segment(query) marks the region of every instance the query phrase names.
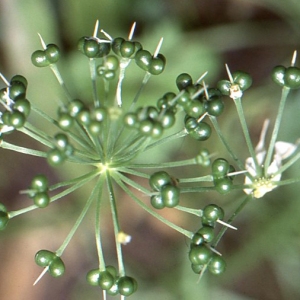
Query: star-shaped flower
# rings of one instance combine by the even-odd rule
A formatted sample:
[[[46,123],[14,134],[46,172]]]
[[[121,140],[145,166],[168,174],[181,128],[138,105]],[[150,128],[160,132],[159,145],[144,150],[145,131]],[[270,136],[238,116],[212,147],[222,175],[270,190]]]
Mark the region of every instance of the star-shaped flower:
[[[264,165],[267,152],[265,148],[265,137],[268,129],[269,123],[268,119],[264,122],[263,126],[259,141],[255,149],[256,156],[257,165],[254,159],[255,158],[250,157],[246,158],[245,167],[251,177],[247,176],[245,178],[245,185],[249,185],[252,187],[244,189],[245,194],[251,194],[252,192],[254,198],[260,198],[277,187],[277,182],[279,182],[282,174],[277,172],[282,165],[282,161],[287,158],[291,156],[296,150],[298,146],[298,141],[294,144],[286,142],[279,141],[275,142],[274,149],[273,160],[267,168],[267,170],[264,170]],[[257,171],[257,166],[258,165],[261,169]]]

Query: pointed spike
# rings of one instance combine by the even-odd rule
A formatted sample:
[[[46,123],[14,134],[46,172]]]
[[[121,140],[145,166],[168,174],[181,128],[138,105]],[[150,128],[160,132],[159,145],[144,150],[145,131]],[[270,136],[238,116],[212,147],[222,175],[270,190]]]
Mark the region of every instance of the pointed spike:
[[[196,81],[195,84],[197,84],[203,80],[204,78],[208,73],[208,71],[207,71],[201,75]]]
[[[10,85],[9,81],[6,79],[2,73],[0,73],[0,76],[4,83],[9,87]]]
[[[45,42],[42,37],[40,33],[38,33],[38,35],[40,39],[43,49],[46,50],[47,47]]]
[[[210,246],[209,245],[209,249],[213,252],[220,256],[222,256],[222,254],[214,248]]]
[[[194,99],[198,97],[204,90],[204,88],[199,89],[196,93],[194,93],[191,97],[191,99]]]
[[[163,38],[162,37],[159,41],[158,45],[157,46],[153,55],[153,57],[156,57],[157,56],[159,52],[163,42]]]
[[[200,123],[208,114],[206,111],[204,114],[197,119],[197,122]]]
[[[297,51],[296,49],[293,53],[293,56],[291,62],[291,66],[294,66],[296,62],[297,56]]]
[[[199,283],[201,279],[203,276],[203,275],[205,272],[207,268],[207,264],[205,265],[204,266],[201,271],[199,275],[199,277],[197,281],[197,283]]]
[[[95,24],[93,35],[94,38],[96,38],[98,33],[99,25],[99,20],[97,20]]]
[[[207,87],[204,80],[201,82],[203,83],[203,87],[205,95],[207,100],[209,100],[209,95],[208,94]]]
[[[237,228],[219,219],[218,218],[217,222],[220,223],[220,224],[225,226],[234,230],[237,230]]]
[[[232,85],[234,83],[232,75],[229,68],[227,64],[225,64],[226,70],[226,71],[228,75],[229,80],[231,83]]]
[[[48,270],[49,268],[49,266],[45,267],[44,269],[38,277],[33,284],[33,286],[34,286],[38,283]]]
[[[136,22],[134,22],[132,26],[128,36],[128,40],[132,40],[136,26]]]
[[[227,176],[233,176],[243,174],[249,172],[246,170],[242,170],[240,171],[236,171],[228,173],[227,172]]]
[[[113,40],[112,36],[110,36],[107,32],[102,29],[101,28],[100,32],[111,41]]]

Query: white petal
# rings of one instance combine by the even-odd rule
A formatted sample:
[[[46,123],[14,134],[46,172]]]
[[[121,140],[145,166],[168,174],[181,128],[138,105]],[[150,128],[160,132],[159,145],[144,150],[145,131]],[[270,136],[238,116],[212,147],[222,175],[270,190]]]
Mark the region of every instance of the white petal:
[[[248,171],[251,176],[255,177],[257,174],[254,161],[252,157],[248,157],[246,160],[245,165],[246,170]]]
[[[261,132],[259,141],[255,149],[255,150],[257,153],[262,151],[263,150],[264,150],[265,139],[268,128],[270,121],[269,123],[269,119],[266,119],[263,124],[262,130]]]
[[[244,184],[247,185],[251,185],[252,183],[252,181],[249,177],[245,176],[245,180]],[[244,192],[247,194],[251,194],[253,190],[254,189],[248,188],[244,189]]]
[[[297,149],[297,145],[290,143],[279,141],[278,140],[275,144],[275,153],[281,157],[283,159],[285,159],[292,155],[296,150]]]

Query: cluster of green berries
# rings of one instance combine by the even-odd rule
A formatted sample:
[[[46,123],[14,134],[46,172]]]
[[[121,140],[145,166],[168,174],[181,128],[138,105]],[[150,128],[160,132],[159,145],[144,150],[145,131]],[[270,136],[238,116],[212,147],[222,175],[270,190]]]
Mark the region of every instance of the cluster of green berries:
[[[69,142],[68,136],[63,133],[59,133],[54,136],[54,148],[47,152],[47,159],[48,163],[52,166],[60,166],[66,159],[71,157],[72,156],[74,152],[74,148],[73,147]]]
[[[155,139],[161,137],[165,129],[167,129],[173,126],[175,122],[175,116],[174,112],[165,108],[161,107],[160,109],[153,106],[148,106],[139,108],[134,112],[130,112],[125,115],[124,120],[125,126],[129,128],[136,129],[142,136],[149,137],[149,136]]]
[[[282,87],[286,87],[292,89],[296,89],[300,87],[300,69],[297,67],[293,66],[287,67],[287,68],[281,65],[274,67],[272,71],[272,78],[275,83]]]
[[[48,44],[45,48],[44,50],[37,50],[32,54],[31,59],[32,63],[37,67],[46,67],[52,64],[54,64],[59,60],[60,56],[60,50],[58,46],[54,44]]]
[[[150,201],[152,206],[157,209],[162,209],[166,207],[169,208],[173,208],[179,204],[180,192],[180,188],[177,186],[178,184],[177,180],[171,177],[167,172],[163,171],[159,171],[154,173],[150,176],[149,183],[151,187],[155,192],[151,197]]]
[[[34,204],[40,208],[42,208],[47,207],[50,202],[50,198],[48,194],[48,188],[49,188],[48,184],[48,180],[46,176],[42,174],[38,174],[40,175],[33,176],[35,177],[32,179],[30,187],[28,191],[28,196],[33,199]]]
[[[212,169],[213,181],[216,189],[220,194],[224,194],[229,193],[233,184],[233,176],[228,176],[228,174],[234,172],[235,170],[233,166],[229,164],[227,160],[223,158],[219,158],[215,160],[214,160],[212,164]]]
[[[5,125],[8,129],[2,132],[10,132],[14,130],[14,129],[18,129],[23,127],[29,115],[31,107],[29,102],[26,98],[27,81],[26,78],[20,75],[14,75],[9,83],[7,87],[0,90],[0,103],[6,108],[5,111],[1,112],[1,116],[0,120],[2,129]]]
[[[46,268],[50,275],[54,277],[61,277],[65,272],[65,267],[64,263],[60,257],[55,254],[55,253],[48,250],[41,250],[36,253],[35,257],[35,261],[38,266]]]
[[[97,68],[97,75],[106,80],[113,80],[116,76],[116,74],[119,68],[119,61],[117,57],[113,55],[107,55],[103,60],[103,61]]]
[[[217,89],[213,88],[208,88],[198,83],[194,84],[192,79],[190,75],[186,73],[183,73],[178,76],[176,80],[176,84],[180,92],[177,98],[177,104],[183,109],[186,114],[184,121],[185,128],[188,134],[193,138],[200,141],[204,141],[208,139],[211,135],[212,130],[210,125],[202,120],[206,114],[215,117],[217,117],[221,115],[224,109],[224,105],[221,92]]]
[[[202,227],[193,235],[190,246],[189,257],[192,265],[191,266],[193,271],[198,274],[203,272],[207,269],[213,274],[222,274],[226,268],[226,264],[224,260],[220,254],[216,252],[212,246],[209,245],[214,241],[215,235],[215,226],[217,221],[224,219],[224,212],[222,208],[213,204],[211,204],[206,206],[203,210],[202,219]]]
[[[243,92],[249,88],[252,84],[252,79],[251,75],[245,72],[241,71],[235,71],[237,72],[233,72],[230,76],[230,80],[222,80],[217,83],[217,87],[220,92],[224,95],[230,96],[232,99],[241,98],[243,94]]]
[[[118,273],[115,267],[111,266],[105,266],[105,270],[101,271],[98,269],[94,269],[89,271],[86,276],[86,279],[89,284],[93,286],[98,286],[108,294],[113,296],[119,294],[125,296],[129,296],[134,293],[137,289],[137,281],[133,277],[127,276],[118,276]]]
[[[65,131],[69,131],[76,126],[75,124],[82,126],[88,131],[88,133],[94,136],[98,135],[102,127],[102,123],[106,120],[108,116],[108,112],[106,108],[102,106],[103,107],[98,107],[91,110],[79,99],[75,99],[70,101],[67,106],[64,106],[59,109],[58,116],[58,124],[61,129]]]
[[[139,67],[145,71],[153,75],[158,75],[162,73],[165,67],[166,61],[165,57],[159,53],[154,56],[147,50],[144,50],[142,46],[139,42],[128,40],[118,37],[110,40],[95,38],[97,37],[82,37],[78,43],[78,49],[85,55],[89,58],[93,58],[106,57],[112,50],[120,59],[122,61],[134,60]],[[116,62],[115,60],[106,65],[104,61],[104,70],[101,65],[99,70],[98,68],[98,73],[103,74],[103,70],[106,79],[110,79],[114,77],[113,74],[115,72]],[[109,67],[114,68],[109,70]]]

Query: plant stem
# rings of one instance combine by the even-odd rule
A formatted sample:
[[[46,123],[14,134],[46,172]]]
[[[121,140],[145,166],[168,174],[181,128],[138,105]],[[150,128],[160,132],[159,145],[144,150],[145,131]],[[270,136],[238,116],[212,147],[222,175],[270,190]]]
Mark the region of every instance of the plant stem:
[[[229,224],[231,224],[234,220],[238,214],[239,214],[249,201],[252,197],[253,196],[250,195],[246,196],[238,207],[233,213],[227,221],[226,223]],[[214,248],[215,248],[225,233],[228,229],[228,227],[224,225],[216,237],[214,241],[211,246]]]
[[[273,154],[275,143],[277,138],[280,125],[283,113],[284,108],[290,89],[286,87],[283,87],[282,92],[280,103],[278,109],[278,111],[273,130],[271,138],[266,156],[264,165],[265,169],[265,173],[267,173],[268,167],[270,166],[272,154]],[[267,176],[267,174],[264,175]]]

